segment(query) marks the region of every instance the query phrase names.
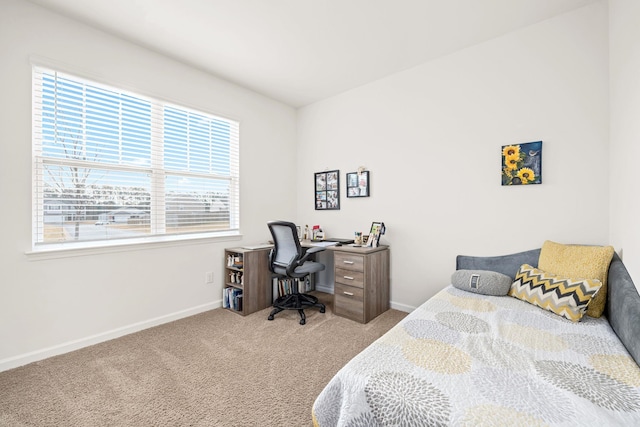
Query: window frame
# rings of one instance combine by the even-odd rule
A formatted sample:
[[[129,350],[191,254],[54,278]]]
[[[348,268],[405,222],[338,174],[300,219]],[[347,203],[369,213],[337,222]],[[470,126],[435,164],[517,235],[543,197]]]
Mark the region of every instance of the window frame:
[[[32,222],[31,250],[27,254],[58,252],[77,254],[90,249],[92,253],[103,249],[108,251],[172,244],[191,244],[196,241],[237,240],[241,238],[240,225],[240,121],[232,118],[210,112],[205,109],[189,107],[182,103],[130,90],[124,85],[84,76],[80,73],[65,70],[56,66],[32,62],[31,74],[32,84]],[[44,170],[45,164],[76,165],[84,162],[66,158],[57,158],[43,154],[44,139],[43,135],[42,78],[43,72],[52,73],[80,84],[112,91],[150,102],[152,109],[159,109],[154,112],[156,118],[150,118],[149,125],[152,130],[149,137],[150,165],[143,167],[132,167],[128,165],[97,162],[104,167],[122,172],[131,171],[149,174],[151,200],[150,205],[150,231],[148,235],[123,238],[110,238],[86,240],[67,240],[63,242],[46,242],[43,233],[45,223]],[[229,124],[230,128],[228,156],[222,159],[229,169],[229,174],[201,173],[184,170],[175,170],[164,166],[164,150],[167,145],[164,120],[168,108],[209,118],[210,122],[223,122]],[[220,230],[188,231],[166,233],[166,198],[165,183],[169,176],[191,176],[209,179],[225,180],[229,181],[228,198],[228,227]],[[86,105],[80,114],[87,116]],[[208,142],[210,148],[214,146],[211,138]],[[160,146],[161,157],[156,156]],[[158,129],[158,116],[161,125]],[[87,144],[86,137],[82,143]]]

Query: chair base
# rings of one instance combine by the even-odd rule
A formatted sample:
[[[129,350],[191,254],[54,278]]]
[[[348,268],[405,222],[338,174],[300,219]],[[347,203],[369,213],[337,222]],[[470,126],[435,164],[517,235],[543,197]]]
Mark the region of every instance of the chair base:
[[[274,308],[268,317],[268,320],[273,320],[275,315],[276,314],[284,310],[297,310],[300,316],[300,324],[303,325],[306,323],[306,317],[304,311],[305,308],[317,307],[320,309],[320,313],[325,313],[326,308],[324,304],[320,303],[316,297],[312,295],[299,293],[294,293],[277,298],[273,305]]]

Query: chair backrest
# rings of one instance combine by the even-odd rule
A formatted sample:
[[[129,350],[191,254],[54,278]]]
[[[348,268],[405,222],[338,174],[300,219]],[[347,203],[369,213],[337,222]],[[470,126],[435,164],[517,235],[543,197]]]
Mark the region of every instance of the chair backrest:
[[[268,226],[273,238],[274,246],[270,259],[271,264],[275,264],[281,267],[285,267],[293,261],[300,259],[303,255],[303,251],[299,239],[295,223],[284,221],[268,221]],[[273,271],[272,265],[269,268]]]

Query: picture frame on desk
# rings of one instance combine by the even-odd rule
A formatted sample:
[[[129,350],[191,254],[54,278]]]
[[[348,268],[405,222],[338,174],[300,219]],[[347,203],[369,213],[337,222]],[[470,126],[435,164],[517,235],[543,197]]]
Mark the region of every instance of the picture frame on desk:
[[[369,171],[363,171],[361,172],[357,172],[347,173],[347,198],[365,197],[370,197],[369,182]]]
[[[367,247],[378,247],[381,235],[385,234],[386,228],[383,222],[373,222],[372,224],[366,244]]]
[[[314,175],[315,201],[315,210],[340,210],[340,197],[339,174],[339,170],[331,170],[333,171],[316,172]]]

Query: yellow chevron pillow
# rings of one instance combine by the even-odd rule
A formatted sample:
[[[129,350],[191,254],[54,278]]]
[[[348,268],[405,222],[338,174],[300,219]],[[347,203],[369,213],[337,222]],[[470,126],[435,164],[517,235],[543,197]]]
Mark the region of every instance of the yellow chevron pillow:
[[[538,268],[550,273],[567,277],[597,279],[602,282],[602,289],[589,306],[586,315],[593,317],[600,317],[604,312],[607,296],[607,283],[608,271],[615,249],[611,246],[599,246],[569,245],[557,243],[550,241],[545,241],[540,252]]]
[[[558,276],[533,267],[524,263],[519,269],[509,291],[509,295],[552,312],[574,322],[580,321],[594,297],[602,287],[602,283],[596,279],[574,279]]]

